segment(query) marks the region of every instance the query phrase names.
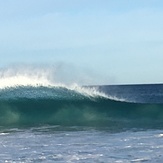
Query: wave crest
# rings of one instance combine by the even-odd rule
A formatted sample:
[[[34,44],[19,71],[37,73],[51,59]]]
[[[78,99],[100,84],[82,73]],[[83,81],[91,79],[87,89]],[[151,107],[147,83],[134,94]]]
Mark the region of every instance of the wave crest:
[[[76,96],[75,93],[80,94],[83,96],[88,97],[93,99],[98,97],[105,98],[118,101],[125,101],[125,100],[110,96],[109,95],[98,90],[98,87],[87,87],[81,86],[75,82],[73,82],[69,84],[65,84],[66,82],[62,80],[63,81],[59,81],[57,76],[58,72],[56,74],[57,68],[56,70],[54,66],[36,66],[25,65],[13,66],[1,69],[0,70],[0,90],[8,89],[15,89],[31,87],[36,88],[44,87],[48,89],[48,88],[64,90],[65,88],[68,92],[63,92],[67,94],[67,97],[72,95],[72,92],[74,92],[73,95]],[[37,92],[35,95],[37,96],[39,95],[40,96]],[[39,91],[39,93],[43,93],[41,92]],[[48,95],[47,93],[46,91],[46,95]],[[66,96],[62,94],[64,97]],[[38,88],[37,91],[39,90]]]

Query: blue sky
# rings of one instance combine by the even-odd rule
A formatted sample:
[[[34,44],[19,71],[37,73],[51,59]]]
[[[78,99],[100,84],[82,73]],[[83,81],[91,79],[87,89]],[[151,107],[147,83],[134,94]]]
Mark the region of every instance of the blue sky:
[[[72,73],[74,69],[84,76],[84,74],[92,77],[92,84],[114,84],[149,83],[158,83],[163,82],[163,20],[163,0],[13,0],[0,0],[0,66],[3,67],[12,64],[22,63],[39,64],[56,64],[60,63],[65,64],[66,70],[69,66]]]

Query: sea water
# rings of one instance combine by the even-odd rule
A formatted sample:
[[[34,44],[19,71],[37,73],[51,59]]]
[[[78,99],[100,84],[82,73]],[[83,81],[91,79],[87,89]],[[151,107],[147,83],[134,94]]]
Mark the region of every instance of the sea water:
[[[95,86],[75,87],[39,85],[34,85],[2,87],[0,91],[0,162],[75,162],[83,163],[88,162],[122,162],[126,163],[131,162],[163,162],[163,156],[163,84],[153,84],[151,85],[133,85]]]

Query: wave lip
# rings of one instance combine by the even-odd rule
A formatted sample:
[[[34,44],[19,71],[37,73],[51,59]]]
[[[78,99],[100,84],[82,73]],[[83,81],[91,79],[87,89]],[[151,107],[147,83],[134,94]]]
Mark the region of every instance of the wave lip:
[[[28,86],[23,86],[9,87],[0,90],[0,99],[2,100],[7,99],[9,100],[26,98],[24,99],[53,99],[57,100],[61,99],[70,100],[75,100],[88,99],[95,100],[99,98],[102,98],[109,99],[109,97],[103,93],[98,91],[97,89],[90,88],[90,89],[82,87],[76,85],[75,87],[61,86],[40,86],[38,85],[34,87]]]

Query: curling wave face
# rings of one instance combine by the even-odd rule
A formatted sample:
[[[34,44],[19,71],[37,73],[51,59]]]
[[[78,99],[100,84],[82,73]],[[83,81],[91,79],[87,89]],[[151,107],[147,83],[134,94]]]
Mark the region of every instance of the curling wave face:
[[[92,94],[85,93],[63,87],[45,87],[41,86],[35,87],[28,86],[24,87],[13,87],[5,89],[1,89],[0,94],[0,126],[21,126],[50,125],[75,126],[93,126],[102,127],[119,128],[136,127],[149,128],[158,127],[162,127],[163,121],[163,104],[147,104],[131,103],[113,100],[99,94],[97,92],[92,95]]]

